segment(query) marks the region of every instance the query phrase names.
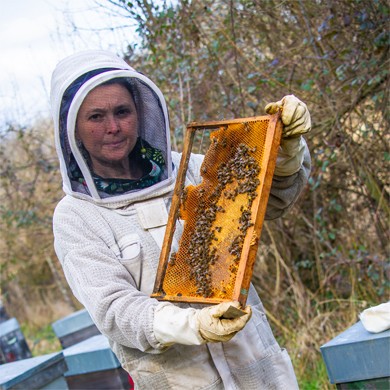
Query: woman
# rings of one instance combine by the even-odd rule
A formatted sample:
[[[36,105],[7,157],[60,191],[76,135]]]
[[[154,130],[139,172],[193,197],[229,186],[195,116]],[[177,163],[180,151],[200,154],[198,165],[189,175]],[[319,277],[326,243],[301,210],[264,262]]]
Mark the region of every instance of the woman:
[[[151,298],[167,216],[180,158],[179,154],[171,151],[167,108],[161,92],[153,82],[133,69],[117,56],[105,51],[86,51],[70,56],[59,63],[53,74],[51,96],[57,148],[66,196],[59,203],[54,213],[53,224],[56,252],[73,293],[86,308],[99,329],[108,339],[121,364],[130,373],[137,389],[289,389],[298,388],[288,353],[277,344],[265,316],[263,307],[252,285],[245,316],[229,320],[221,318],[230,304],[238,306],[236,302],[209,307],[161,302]],[[310,116],[304,104],[292,95],[265,107],[270,113],[283,106],[284,133],[267,210],[267,219],[279,217],[292,206],[306,183],[310,168],[310,157],[302,134],[310,130]],[[200,184],[201,155],[192,155],[186,177],[187,184]],[[174,237],[179,240],[181,232],[178,228]]]

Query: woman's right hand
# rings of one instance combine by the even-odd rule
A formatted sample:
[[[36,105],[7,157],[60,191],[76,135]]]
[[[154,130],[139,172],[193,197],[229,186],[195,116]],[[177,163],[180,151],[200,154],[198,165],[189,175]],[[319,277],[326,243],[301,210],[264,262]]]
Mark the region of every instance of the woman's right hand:
[[[237,302],[224,302],[215,306],[211,306],[200,310],[197,314],[199,325],[199,332],[206,342],[223,342],[228,341],[239,331],[243,329],[251,317],[252,314],[250,306],[246,306],[243,310],[244,314],[235,318],[224,318],[225,312],[226,314],[232,305],[234,308],[239,309],[241,305]]]

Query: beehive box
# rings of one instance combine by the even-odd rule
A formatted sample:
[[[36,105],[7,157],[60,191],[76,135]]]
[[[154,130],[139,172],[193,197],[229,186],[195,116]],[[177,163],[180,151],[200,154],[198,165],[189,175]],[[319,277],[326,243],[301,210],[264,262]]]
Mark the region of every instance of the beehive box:
[[[360,321],[348,329],[337,336],[332,340],[320,347],[321,352],[327,369],[329,379],[332,384],[336,384],[339,389],[390,389],[390,330],[379,333],[371,333],[366,330]]]
[[[0,364],[6,363],[29,358],[32,356],[31,352],[29,348],[16,318],[11,318],[1,323],[0,324]]]
[[[272,180],[282,129],[282,125],[278,114],[249,118],[242,118],[229,121],[194,123],[188,125],[181,161],[172,202],[157,275],[152,297],[162,300],[203,303],[219,303],[225,301],[237,300],[245,306]],[[211,130],[209,145],[201,167],[202,182],[198,185],[185,187],[184,183],[189,160],[197,133]],[[184,227],[177,252],[172,250],[172,240],[179,218]],[[203,135],[199,138],[203,141]]]
[[[78,343],[93,336],[100,334],[100,333],[96,326],[93,322],[87,310],[82,309],[58,320],[52,323],[52,327],[54,332],[60,341],[63,348],[66,348],[70,346]]]
[[[63,375],[67,369],[62,352],[54,353],[0,365],[0,390],[30,390],[34,389],[47,390],[66,390],[68,387]]]
[[[127,372],[121,367],[120,363],[111,349],[107,338],[101,334],[92,337],[72,346],[67,348],[63,351],[68,370],[65,374],[65,378],[69,388],[70,389],[96,390],[101,389],[130,390],[133,388],[133,383]]]

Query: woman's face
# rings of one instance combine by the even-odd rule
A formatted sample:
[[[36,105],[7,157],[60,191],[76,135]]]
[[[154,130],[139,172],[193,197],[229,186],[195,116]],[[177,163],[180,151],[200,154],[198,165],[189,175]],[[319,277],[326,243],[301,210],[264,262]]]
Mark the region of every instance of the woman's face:
[[[81,141],[85,148],[89,153],[94,172],[104,177],[106,175],[112,175],[112,170],[116,168],[125,168],[129,166],[128,155],[133,149],[136,143],[138,135],[137,122],[137,114],[134,101],[129,91],[123,86],[119,84],[100,85],[90,91],[84,100],[78,112],[76,126],[76,137]]]

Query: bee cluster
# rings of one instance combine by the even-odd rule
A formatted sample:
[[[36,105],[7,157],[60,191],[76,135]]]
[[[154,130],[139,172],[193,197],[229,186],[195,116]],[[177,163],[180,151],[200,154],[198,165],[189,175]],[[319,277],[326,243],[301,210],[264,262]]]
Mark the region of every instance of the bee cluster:
[[[208,297],[212,294],[211,283],[210,266],[215,264],[218,258],[216,253],[217,249],[210,244],[217,240],[215,233],[217,231],[221,231],[221,227],[212,228],[213,223],[215,220],[217,212],[224,212],[223,208],[214,204],[206,208],[206,202],[201,197],[197,209],[199,217],[196,222],[194,233],[191,237],[188,249],[189,257],[188,255],[187,261],[190,266],[190,278],[195,280],[197,288],[196,293]]]
[[[217,247],[212,244],[218,241],[217,235],[223,230],[223,226],[213,226],[216,219],[217,213],[227,212],[218,204],[221,197],[234,202],[238,194],[246,194],[247,202],[240,207],[241,214],[238,223],[238,233],[228,249],[233,258],[232,263],[229,268],[230,272],[235,272],[238,266],[245,237],[248,228],[253,225],[251,221],[251,206],[257,195],[256,190],[260,182],[257,176],[261,170],[258,163],[252,155],[256,152],[256,148],[251,148],[242,142],[236,149],[234,155],[227,161],[221,163],[217,170],[218,183],[210,194],[205,194],[204,188],[200,187],[198,191],[198,202],[196,211],[197,217],[194,230],[189,243],[186,260],[190,267],[190,278],[195,281],[197,288],[196,293],[206,298],[213,296],[211,272],[212,267],[218,260]],[[226,146],[226,137],[221,140],[222,147]]]
[[[233,263],[230,267],[230,272],[235,272],[237,268],[241,256],[241,252],[247,231],[249,227],[253,226],[253,222],[251,220],[251,210],[252,204],[257,195],[256,190],[260,183],[258,176],[260,172],[260,167],[255,158],[250,156],[249,152],[255,153],[256,149],[254,148],[250,149],[246,144],[240,144],[237,150],[235,157],[230,161],[232,170],[234,173],[238,184],[233,193],[232,201],[239,194],[247,194],[247,201],[246,205],[241,205],[240,209],[241,215],[239,219],[239,229],[240,233],[236,236],[229,248],[229,252],[233,257]]]

